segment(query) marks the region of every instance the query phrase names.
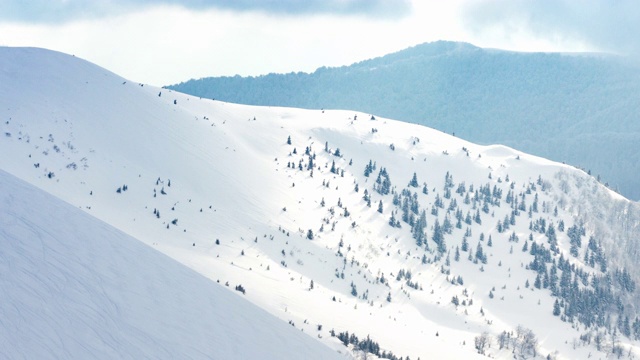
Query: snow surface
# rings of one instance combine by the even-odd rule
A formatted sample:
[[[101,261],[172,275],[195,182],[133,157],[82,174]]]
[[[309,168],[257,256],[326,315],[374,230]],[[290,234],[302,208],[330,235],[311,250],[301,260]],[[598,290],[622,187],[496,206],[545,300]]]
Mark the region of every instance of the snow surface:
[[[247,320],[244,298],[282,320],[279,324],[304,336],[287,349],[293,358],[307,358],[312,338],[353,357],[363,355],[342,345],[329,331],[352,333],[376,341],[384,351],[413,358],[481,358],[474,347],[474,337],[485,331],[494,336],[522,325],[532,330],[539,338],[538,354],[567,358],[604,358],[606,354],[576,340],[586,330],[575,324],[562,322],[551,314],[554,299],[548,291],[524,287],[536,277],[526,266],[534,257],[520,250],[531,232],[525,212],[507,233],[496,232],[496,223],[511,212],[505,202],[482,215],[482,224],[465,225],[446,236],[447,251],[452,255],[469,227],[469,244],[476,250],[480,234],[494,237],[492,248],[481,242],[489,260],[485,265],[467,261],[467,252],[445,267],[444,260],[417,246],[406,223],[400,230],[387,225],[393,207],[391,195],[381,195],[372,190],[379,168],[386,167],[394,184],[400,192],[416,172],[420,185],[415,194],[428,215],[427,235],[430,240],[436,218],[442,225],[450,199],[436,216],[429,214],[449,172],[456,184],[497,187],[506,194],[511,187],[531,205],[534,194],[524,193],[541,178],[545,186],[537,186],[541,211],[534,215],[555,222],[584,223],[590,232],[599,236],[617,264],[630,267],[639,253],[639,207],[601,185],[582,171],[498,145],[480,146],[429,128],[350,111],[244,106],[205,99],[131,82],[81,59],[41,49],[0,48],[0,154],[1,169],[84,211],[87,215],[72,215],[74,221],[119,229],[120,248],[139,254],[154,248],[207,277],[207,281],[150,251],[116,263],[124,267],[150,257],[168,271],[136,270],[149,276],[133,279],[131,294],[123,283],[114,283],[112,295],[140,305],[151,314],[146,319],[138,306],[129,308],[129,315],[147,326],[161,319],[190,337],[160,336],[155,325],[137,332],[139,343],[124,337],[108,340],[125,348],[114,357],[186,347],[196,357],[216,347],[200,347],[215,329],[201,308],[216,314],[210,299],[225,293],[225,310],[238,322]],[[273,344],[272,352],[289,336],[279,330],[273,334],[277,341],[263,334],[221,341],[244,351],[264,351],[260,344]],[[110,253],[93,252],[94,244],[80,260],[96,264],[96,278],[114,279],[100,270],[115,271]],[[38,223],[27,215],[49,218],[44,206],[24,205],[21,221]],[[168,304],[138,298],[142,288],[177,300]],[[422,289],[415,289],[395,278],[400,270],[409,270]],[[304,153],[308,146],[316,156],[313,173],[297,166],[308,161]],[[512,352],[494,345],[485,354],[497,358],[513,358]],[[76,331],[75,324],[46,322],[54,332]],[[117,327],[117,311],[105,305],[104,321]],[[41,336],[67,350],[71,345],[47,332]],[[186,292],[163,288],[167,278],[187,287]],[[464,213],[476,211],[457,194],[452,195]],[[559,232],[559,249],[569,258],[568,238]],[[77,306],[95,310],[92,291]],[[204,321],[182,322],[170,318],[184,313]],[[362,174],[370,159],[378,168],[369,178]],[[252,331],[276,330],[276,325],[251,324]],[[453,306],[452,297],[473,301],[473,305]],[[365,188],[371,195],[371,208],[362,200]],[[323,347],[317,353],[321,359],[334,353]],[[223,324],[233,334],[246,327]],[[545,243],[544,234],[535,233],[533,242]],[[520,238],[519,244],[507,241],[513,232]],[[89,343],[78,340],[77,347],[92,349]],[[42,302],[44,295],[40,291],[31,301]],[[422,183],[428,183],[429,194],[421,194]],[[624,338],[625,349],[638,345]],[[457,276],[464,278],[464,286],[452,281]],[[376,211],[379,200],[385,205],[382,213]],[[570,261],[582,267],[581,256]],[[421,262],[422,255],[430,256],[427,265]],[[359,296],[350,295],[353,282]],[[309,229],[315,234],[313,240],[306,239]],[[172,273],[191,274],[186,280]],[[2,334],[3,344],[14,342]],[[234,291],[241,284],[247,293]],[[19,304],[11,309],[25,313]],[[637,280],[639,269],[630,268]],[[3,213],[2,220],[16,218]],[[333,163],[339,171],[330,172]]]
[[[228,292],[224,288],[103,222],[0,170],[0,287],[3,297],[0,307],[0,354],[3,359],[239,359],[318,359],[341,358],[338,354],[250,303]]]

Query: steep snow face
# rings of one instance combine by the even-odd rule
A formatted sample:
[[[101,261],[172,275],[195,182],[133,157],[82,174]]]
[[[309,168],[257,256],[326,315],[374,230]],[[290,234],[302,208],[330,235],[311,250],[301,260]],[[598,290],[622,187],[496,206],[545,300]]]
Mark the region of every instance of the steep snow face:
[[[318,359],[339,358],[339,354],[282,322],[275,317],[230,293],[222,287],[105,223],[0,170],[0,271],[3,275],[0,280],[3,297],[0,307],[2,322],[0,329],[1,352],[4,359],[24,358],[145,359],[180,358],[185,359],[256,359],[260,358],[283,359]]]
[[[347,111],[244,106],[199,98],[128,81],[80,59],[43,50],[1,48],[0,53],[0,152],[0,168],[62,199],[186,265],[235,292],[307,334],[331,346],[358,355],[362,347],[381,356],[472,358],[482,354],[500,358],[543,356],[586,358],[593,352],[635,351],[635,326],[624,326],[634,321],[638,272],[628,251],[637,249],[638,208],[579,170],[501,146],[479,146],[425,127]],[[482,346],[480,334],[486,332],[490,346]]]

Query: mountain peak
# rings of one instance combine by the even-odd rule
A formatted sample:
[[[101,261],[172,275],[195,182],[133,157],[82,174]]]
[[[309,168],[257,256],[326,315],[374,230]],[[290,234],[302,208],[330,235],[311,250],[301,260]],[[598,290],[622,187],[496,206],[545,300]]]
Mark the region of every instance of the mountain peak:
[[[394,53],[371,59],[362,61],[344,68],[376,68],[380,66],[388,67],[399,64],[407,65],[407,63],[422,62],[428,59],[444,56],[449,56],[467,53],[480,50],[480,48],[465,42],[441,41],[423,43]]]
[[[476,50],[480,50],[481,48],[469,43],[465,42],[448,41],[444,40],[440,40],[432,42],[428,42],[416,45],[416,46],[408,48],[407,50],[414,49],[417,51],[419,50],[425,54],[443,54],[455,52],[464,52]]]

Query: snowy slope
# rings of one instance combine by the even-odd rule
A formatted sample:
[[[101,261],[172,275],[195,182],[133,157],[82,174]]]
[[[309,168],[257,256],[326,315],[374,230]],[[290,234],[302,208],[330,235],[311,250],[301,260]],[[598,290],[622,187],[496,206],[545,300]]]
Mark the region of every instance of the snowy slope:
[[[240,299],[200,275],[108,225],[46,193],[0,170],[0,268],[3,299],[1,303],[0,350],[3,359],[73,359],[159,359],[163,358],[202,359],[313,358],[318,359],[339,358],[338,354],[244,300]]]
[[[85,61],[47,50],[0,48],[0,153],[0,167],[175,259],[267,311],[308,335],[336,349],[346,350],[336,336],[344,332],[375,341],[385,353],[414,358],[480,358],[474,342],[483,331],[490,335],[492,346],[479,351],[497,358],[537,355],[570,358],[603,357],[619,348],[627,350],[637,345],[631,332],[620,338],[612,329],[624,329],[625,315],[633,323],[639,298],[630,283],[624,291],[616,271],[623,269],[633,282],[640,278],[640,270],[634,266],[638,248],[640,208],[604,187],[584,172],[499,145],[479,146],[428,128],[348,111],[313,111],[285,108],[245,106],[203,99],[128,81]],[[558,274],[553,286],[534,286],[537,271],[540,277]],[[566,233],[573,225],[582,230],[581,244],[576,246]],[[536,347],[526,347],[521,326],[537,335]],[[376,181],[384,167],[391,181],[386,193]],[[448,222],[452,225],[441,242],[434,241],[436,229]],[[584,304],[595,300],[586,308],[599,307],[599,316],[585,318]],[[496,340],[505,331],[511,335],[508,347],[499,347]],[[560,315],[552,315],[555,299],[561,299]],[[586,291],[596,286],[602,291],[597,299]],[[423,215],[425,226],[413,232],[414,226]],[[610,287],[590,283],[608,278]],[[232,289],[239,284],[247,291],[243,294]],[[376,168],[364,175],[370,161]],[[416,187],[408,185],[416,173]]]

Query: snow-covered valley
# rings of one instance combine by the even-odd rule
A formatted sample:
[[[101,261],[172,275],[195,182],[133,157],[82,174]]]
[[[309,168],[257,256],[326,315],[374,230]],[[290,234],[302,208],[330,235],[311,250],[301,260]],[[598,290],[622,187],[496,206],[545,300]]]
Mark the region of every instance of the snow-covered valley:
[[[364,350],[392,358],[509,358],[515,357],[597,358],[640,353],[636,282],[640,207],[608,189],[582,171],[501,146],[480,146],[429,128],[344,110],[317,111],[231,104],[131,82],[81,59],[41,49],[0,48],[0,163],[2,190],[3,291],[6,295],[0,339],[9,358],[34,357],[55,348],[59,357],[204,358],[285,358],[290,358],[364,357]],[[49,304],[50,292],[65,299],[48,313],[32,310]],[[73,265],[51,268],[39,248],[56,252],[55,262]],[[152,249],[158,250],[200,274],[185,269]],[[88,290],[77,300],[78,286],[64,287],[70,282]],[[96,281],[108,285],[103,296]]]

